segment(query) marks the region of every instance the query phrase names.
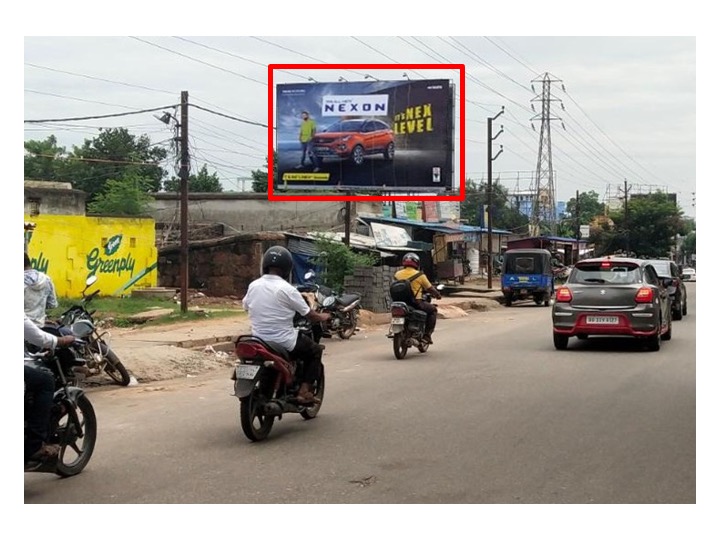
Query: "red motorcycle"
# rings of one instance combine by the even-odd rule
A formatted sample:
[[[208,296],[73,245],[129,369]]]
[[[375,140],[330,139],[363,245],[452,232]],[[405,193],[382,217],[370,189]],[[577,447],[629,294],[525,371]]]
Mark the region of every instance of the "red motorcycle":
[[[250,335],[240,335],[235,344],[235,351],[239,361],[235,368],[231,377],[234,381],[234,394],[240,401],[240,414],[242,431],[252,442],[267,439],[276,418],[280,420],[285,413],[297,413],[307,420],[315,418],[319,412],[325,388],[324,366],[321,361],[318,378],[312,384],[312,392],[319,402],[311,405],[298,402],[298,392],[300,385],[295,374],[303,368],[302,362],[292,360],[284,349]],[[309,323],[305,326],[301,326],[301,332],[312,333]]]

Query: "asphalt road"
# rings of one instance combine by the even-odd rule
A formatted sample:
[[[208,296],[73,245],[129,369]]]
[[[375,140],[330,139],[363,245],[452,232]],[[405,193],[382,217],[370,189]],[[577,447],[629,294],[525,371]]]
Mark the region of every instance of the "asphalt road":
[[[396,360],[383,328],[346,341],[330,340],[326,353],[327,391],[319,416],[310,422],[289,414],[276,424],[267,442],[250,443],[240,431],[238,401],[233,396],[228,372],[134,387],[89,390],[99,421],[98,443],[92,461],[79,477],[65,479],[39,474],[24,474],[24,503],[560,503],[696,503],[696,378],[695,287],[689,284],[689,315],[673,324],[673,338],[654,354],[621,340],[571,340],[568,351],[555,351],[551,340],[550,309],[527,303],[454,320],[441,320],[428,354],[411,351],[403,361]]]

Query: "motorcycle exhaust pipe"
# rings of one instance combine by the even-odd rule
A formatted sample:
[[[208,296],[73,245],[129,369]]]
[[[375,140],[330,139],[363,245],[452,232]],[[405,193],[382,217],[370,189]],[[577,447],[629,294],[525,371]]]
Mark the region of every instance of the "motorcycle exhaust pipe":
[[[353,309],[359,304],[360,300],[358,299],[347,306],[343,308],[342,307],[339,311],[343,312],[347,312],[352,310]]]
[[[264,411],[266,415],[274,416],[278,416],[282,415],[283,411],[283,407],[278,403],[273,401],[266,403],[264,407]]]

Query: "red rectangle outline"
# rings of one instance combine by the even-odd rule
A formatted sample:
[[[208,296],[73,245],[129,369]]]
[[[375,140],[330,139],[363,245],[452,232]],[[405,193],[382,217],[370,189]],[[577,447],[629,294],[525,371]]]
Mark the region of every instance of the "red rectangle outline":
[[[418,201],[464,201],[465,195],[465,64],[268,64],[268,200],[275,201]],[[277,195],[273,194],[274,128],[273,110],[274,94],[273,73],[274,69],[441,69],[458,69],[460,73],[460,144],[460,160],[460,186],[459,195],[455,196],[361,196],[343,196],[339,195],[321,196],[304,195],[286,196]]]

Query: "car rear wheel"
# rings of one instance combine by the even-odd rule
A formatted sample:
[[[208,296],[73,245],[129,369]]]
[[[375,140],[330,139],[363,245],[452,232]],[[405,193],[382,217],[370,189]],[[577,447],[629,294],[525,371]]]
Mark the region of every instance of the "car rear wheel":
[[[682,311],[682,315],[687,315],[687,304],[686,300],[683,304]]]
[[[658,331],[651,337],[645,339],[647,339],[646,343],[649,350],[653,352],[656,352],[660,350],[660,336]]]
[[[671,340],[672,336],[672,320],[668,321],[668,328],[666,332],[661,335],[661,339],[664,341],[668,341]]]
[[[553,338],[554,345],[557,350],[566,350],[569,340],[569,336],[565,335],[554,333]]]

